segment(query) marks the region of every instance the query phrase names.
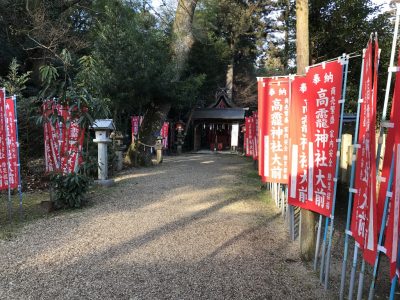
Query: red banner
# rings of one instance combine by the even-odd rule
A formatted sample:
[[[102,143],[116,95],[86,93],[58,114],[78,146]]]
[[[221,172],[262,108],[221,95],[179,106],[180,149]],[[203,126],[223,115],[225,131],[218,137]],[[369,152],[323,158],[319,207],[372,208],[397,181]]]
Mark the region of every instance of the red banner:
[[[379,57],[375,56],[372,41],[370,41],[365,52],[363,60],[364,62],[363,79],[361,88],[362,100],[359,123],[359,130],[358,143],[360,148],[357,151],[356,169],[354,187],[355,190],[352,214],[351,229],[352,235],[363,251],[366,262],[372,265],[375,263],[377,239],[377,233],[376,190],[376,144],[375,140],[376,116],[376,99],[374,92],[376,82],[374,79],[373,68],[377,67],[377,60],[374,65],[373,61]],[[378,53],[378,48],[374,50]]]
[[[291,139],[290,159],[289,164],[290,168],[289,193],[288,203],[330,217],[332,212],[333,193],[335,182],[335,173],[337,154],[337,142],[339,125],[340,105],[343,72],[341,61],[333,61],[309,68],[306,77],[296,77],[292,83],[292,99],[290,107],[290,114],[289,135]]]
[[[263,102],[263,112],[264,116],[262,128],[262,138],[263,160],[264,158],[262,169],[265,180],[269,182],[288,184],[289,140],[289,78],[267,78],[265,81],[266,89]]]
[[[77,118],[72,118],[69,109],[69,107],[58,104],[53,100],[47,100],[43,106],[43,112],[44,116],[47,120],[44,125],[45,148],[46,172],[61,171],[65,174],[67,174],[78,171],[80,164],[83,162],[82,151],[84,139],[85,129],[80,127]],[[48,118],[55,113],[62,118],[62,122],[57,121],[53,124]]]
[[[389,201],[389,209],[386,229],[385,232],[385,242],[386,254],[389,258],[390,264],[390,270],[391,278],[394,277],[396,269],[396,262],[398,254],[399,220],[399,216],[400,188],[396,188],[400,186],[400,152],[399,148],[400,140],[400,105],[399,101],[400,91],[400,73],[397,71],[391,111],[390,124],[387,134],[383,166],[382,177],[386,179],[380,183],[378,198],[378,223],[380,227],[383,214],[385,199],[387,194],[388,184],[388,180],[390,173],[391,161],[394,154],[394,176],[392,192],[392,196]],[[398,62],[398,66],[400,63],[400,55],[399,53]]]
[[[18,171],[19,173],[18,160],[18,150],[17,131],[15,111],[16,110],[15,103],[15,99],[12,97],[8,97],[5,104],[6,106],[6,121],[7,127],[8,141],[7,145],[9,150],[8,154],[9,160],[9,181],[11,189],[17,188],[19,184],[19,178]]]
[[[254,135],[253,124],[254,126],[253,117],[247,117],[245,118],[246,130],[246,156],[253,156],[254,150],[254,144],[253,140],[254,138],[253,133]]]
[[[6,125],[4,116],[5,114],[5,91],[4,89],[0,89],[0,177],[1,175],[0,182],[0,190],[7,189],[8,187],[8,173],[7,168],[8,170],[7,162],[8,164],[7,156],[6,133]]]
[[[243,133],[243,153],[246,154],[247,154],[247,141],[246,124],[246,120],[245,122],[242,126],[241,124],[241,133]]]
[[[263,138],[265,130],[265,121],[264,117],[266,117],[264,103],[265,103],[264,99],[265,95],[266,85],[265,81],[268,80],[265,78],[257,78],[258,84],[258,132],[257,134],[259,142],[258,145],[258,157],[259,155],[258,164],[258,173],[261,178],[262,182],[266,182],[266,178],[264,176],[264,147]]]
[[[9,188],[13,189],[19,187],[18,147],[15,108],[15,99],[11,97],[5,98],[5,89],[0,89],[0,190],[8,189]]]
[[[44,136],[45,154],[45,158],[46,172],[50,172],[54,171],[59,170],[60,166],[60,147],[59,130],[55,127],[58,127],[58,123],[54,127],[48,119],[54,112],[56,108],[55,104],[53,100],[48,100],[43,103],[43,115],[45,119],[44,128]]]
[[[139,128],[143,120],[143,116],[132,116],[131,122],[132,130],[132,143],[134,143],[134,142],[137,137],[139,132]]]
[[[253,112],[253,117],[252,115],[253,123],[253,128],[252,126],[253,132],[253,160],[257,160],[258,158],[258,114],[257,112]]]
[[[77,172],[81,163],[83,162],[82,151],[84,139],[85,129],[80,127],[78,120],[74,119],[70,119],[70,125],[64,127],[63,135],[62,139],[63,143],[62,144],[61,167],[63,173],[68,174],[73,172]]]
[[[248,156],[249,150],[248,141],[249,141],[248,124],[249,120],[248,122],[248,117],[245,117],[244,130],[244,153],[247,157]]]
[[[168,144],[169,130],[169,122],[164,122],[160,132],[160,134],[163,139],[162,144],[163,142],[163,148],[166,149],[168,148]]]
[[[386,230],[385,235],[385,241],[386,255],[388,256],[390,264],[390,276],[391,280],[395,275],[396,271],[396,265],[398,254],[398,247],[400,227],[399,216],[400,218],[400,151],[400,144],[396,143],[394,149],[392,147],[394,158],[394,172],[392,198],[390,208],[388,213],[388,217]]]

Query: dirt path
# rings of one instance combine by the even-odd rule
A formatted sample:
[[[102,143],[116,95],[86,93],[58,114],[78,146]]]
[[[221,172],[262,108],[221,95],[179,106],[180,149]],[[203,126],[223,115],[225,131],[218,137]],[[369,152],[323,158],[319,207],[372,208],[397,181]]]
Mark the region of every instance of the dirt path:
[[[81,210],[37,221],[24,228],[22,233],[12,241],[0,241],[0,299],[309,299],[334,298],[332,294],[325,292],[308,266],[302,264],[298,256],[298,246],[290,241],[282,219],[272,203],[262,202],[251,162],[240,157],[227,155],[189,155],[178,157],[167,158],[162,165],[152,168],[136,170],[118,178],[118,184],[109,191],[101,190],[101,199],[96,199],[91,207]]]

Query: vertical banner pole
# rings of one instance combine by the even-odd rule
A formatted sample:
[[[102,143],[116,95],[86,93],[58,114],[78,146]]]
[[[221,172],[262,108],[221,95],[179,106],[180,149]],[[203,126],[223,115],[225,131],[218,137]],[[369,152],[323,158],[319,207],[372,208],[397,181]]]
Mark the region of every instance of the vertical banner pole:
[[[394,65],[394,61],[397,44],[397,39],[399,26],[400,12],[400,4],[396,2],[396,15],[394,32],[393,36],[391,52],[387,83],[385,93],[384,103],[382,117],[382,122],[386,120],[387,110],[391,85],[393,71],[392,73],[391,69]],[[377,153],[377,163],[376,167],[378,171],[379,165],[382,146],[382,144],[378,142]],[[384,129],[381,125],[380,127],[379,140],[382,140]]]
[[[318,270],[317,269],[317,263],[318,259],[319,247],[321,236],[322,219],[322,215],[319,215],[319,220],[318,225],[317,236],[315,252],[314,261],[314,271]]]
[[[320,271],[320,281],[322,284],[324,276],[325,262],[324,264],[326,257],[325,259],[326,249],[326,240],[328,232],[329,222],[329,218],[325,218],[325,224],[323,241],[322,248],[321,256]]]
[[[398,281],[398,272],[399,262],[400,256],[399,258],[400,253],[397,249],[397,256],[396,269],[395,275],[392,280],[391,282],[391,286],[389,299],[392,300],[396,299],[395,298],[395,294]],[[397,244],[397,248],[398,250],[400,246],[400,239]]]
[[[357,300],[362,300],[363,284],[364,280],[365,266],[365,261],[366,260],[362,259],[362,263],[360,272],[359,277],[359,282],[357,296]]]
[[[363,256],[362,261],[361,268],[359,276],[359,281],[357,295],[357,300],[361,300],[362,298],[364,284],[365,264],[365,260]],[[376,163],[376,172],[375,176],[378,176],[379,172],[380,155],[378,156],[376,156],[375,161],[376,159],[375,165]],[[375,48],[375,52],[374,57],[376,55],[376,51],[378,51],[378,60],[376,65],[377,67],[379,66],[380,54],[380,50]],[[386,117],[386,110],[384,113],[384,117]],[[378,72],[377,68],[374,72]],[[369,222],[373,222],[373,220],[369,220]],[[372,35],[371,33],[371,37],[372,39]],[[375,60],[374,58],[374,62],[375,64]],[[375,86],[374,89],[376,88]]]
[[[280,194],[281,196],[281,210],[282,216],[284,219],[285,215],[285,187],[283,183],[281,186]]]
[[[290,230],[292,241],[296,240],[295,239],[295,235],[294,222],[294,210],[293,206],[289,205],[289,216]]]
[[[355,280],[356,266],[357,268],[358,251],[359,247],[357,241],[355,244],[354,250],[354,254],[353,258],[351,274],[350,279],[349,293],[348,298],[349,300],[353,299],[353,293]]]
[[[391,284],[390,295],[389,299],[392,300],[396,299],[395,298],[395,294],[398,278],[397,273],[393,279],[392,278]]]
[[[390,63],[390,67],[393,67],[396,49],[399,24],[400,14],[400,4],[396,2],[396,15],[394,32],[391,51]],[[383,111],[382,120],[386,120],[387,109],[390,90],[391,85],[392,73],[390,70],[388,73],[387,87],[386,85]]]
[[[18,176],[18,182],[19,202],[19,209],[20,221],[22,221],[23,215],[23,205],[22,188],[21,173],[20,154],[20,148],[18,128],[18,124],[17,105],[16,97],[14,94],[13,98],[14,104],[14,110],[16,134],[17,150],[17,156]]]
[[[378,241],[378,250],[376,256],[373,270],[373,274],[372,281],[370,287],[368,300],[373,300],[374,296],[376,280],[377,276],[378,266],[379,266],[380,252],[379,247],[383,245],[383,238],[386,225],[387,215],[388,211],[389,201],[388,192],[385,198],[384,209],[384,210],[380,227],[380,231]],[[389,175],[387,191],[390,192],[392,191],[392,186],[394,174],[394,152],[392,155],[390,170],[390,175]]]
[[[287,219],[288,213],[288,184],[285,184],[284,187],[284,205],[285,209],[284,218]]]
[[[329,276],[330,268],[330,264],[332,241],[333,237],[334,223],[334,216],[336,203],[337,189],[337,184],[339,173],[340,155],[341,143],[341,139],[343,128],[343,120],[344,110],[346,95],[347,83],[347,79],[349,60],[349,56],[343,55],[341,59],[343,65],[344,72],[342,88],[341,107],[339,126],[339,130],[337,140],[336,166],[334,181],[334,187],[332,209],[332,214],[330,220],[330,224],[328,242],[328,247],[326,256],[325,279],[325,291],[328,287]],[[322,260],[321,263],[325,263]]]
[[[348,198],[348,206],[347,213],[345,234],[344,249],[344,253],[343,257],[341,279],[340,292],[339,299],[343,300],[344,296],[344,292],[346,273],[347,261],[348,255],[349,233],[351,217],[353,199],[353,195],[352,191],[349,191]],[[350,190],[354,188],[355,167],[357,148],[353,147],[351,172],[349,186],[350,184]],[[361,105],[360,101],[358,101],[357,111],[356,124],[355,132],[353,140],[353,145],[356,145],[358,140],[359,124],[359,120]],[[358,99],[361,99],[362,85],[364,68],[364,64],[365,48],[363,51],[361,71],[359,87],[359,92]]]
[[[281,190],[280,183],[277,183],[277,196],[278,206],[279,210],[281,207],[281,196],[280,198],[281,194]]]

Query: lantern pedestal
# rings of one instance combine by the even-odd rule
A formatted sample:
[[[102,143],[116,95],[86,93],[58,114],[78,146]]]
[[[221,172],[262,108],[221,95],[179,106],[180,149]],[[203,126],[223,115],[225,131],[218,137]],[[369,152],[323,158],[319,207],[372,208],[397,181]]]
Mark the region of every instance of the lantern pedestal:
[[[111,130],[115,129],[113,121],[109,119],[103,120],[95,120],[95,121],[92,127],[95,130],[96,138],[92,141],[98,144],[98,180],[95,181],[97,184],[105,186],[110,186],[114,184],[114,180],[108,178],[108,151],[107,153],[108,144],[112,142],[110,138],[109,138]]]
[[[122,134],[118,133],[119,134],[115,134],[114,139],[114,143],[116,159],[116,163],[115,170],[117,171],[121,171],[123,168],[123,151],[125,150],[125,146],[123,144],[123,138]]]

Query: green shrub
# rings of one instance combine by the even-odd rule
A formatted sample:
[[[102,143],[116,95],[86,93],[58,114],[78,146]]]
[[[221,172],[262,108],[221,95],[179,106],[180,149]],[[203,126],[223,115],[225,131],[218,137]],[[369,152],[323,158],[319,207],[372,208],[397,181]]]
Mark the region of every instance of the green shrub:
[[[72,173],[65,175],[60,173],[56,173],[51,176],[51,186],[54,193],[54,203],[56,209],[63,208],[80,208],[84,203],[85,195],[89,188],[91,181],[87,176],[76,173]]]

